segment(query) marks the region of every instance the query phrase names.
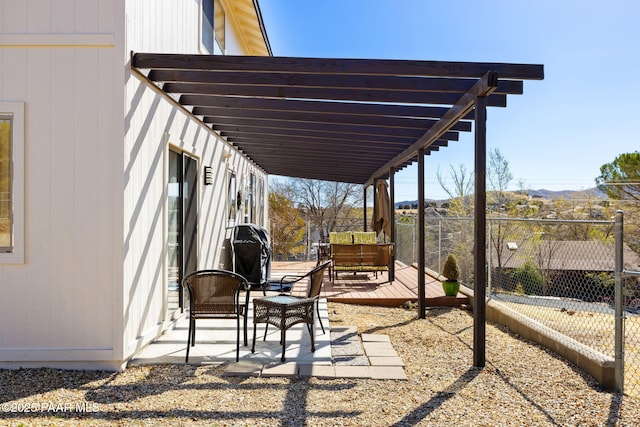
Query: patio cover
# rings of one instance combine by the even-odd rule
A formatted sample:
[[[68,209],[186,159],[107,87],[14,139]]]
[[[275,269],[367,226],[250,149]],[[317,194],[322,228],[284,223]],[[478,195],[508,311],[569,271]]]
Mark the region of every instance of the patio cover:
[[[371,185],[377,178],[388,178],[390,169],[400,170],[417,159],[418,150],[422,148],[428,154],[457,140],[460,132],[472,131],[473,111],[477,96],[487,96],[487,106],[505,107],[507,95],[523,93],[523,80],[543,78],[543,65],[395,60],[350,59],[133,53],[131,68],[176,103],[217,132],[269,174]]]
[[[268,174],[370,185],[377,179],[393,179],[394,173],[418,160],[418,219],[419,241],[418,271],[424,271],[424,157],[458,139],[459,132],[470,132],[475,121],[475,156],[474,278],[477,283],[486,283],[486,129],[487,107],[505,107],[507,94],[523,94],[523,80],[543,80],[543,65],[395,60],[304,58],[133,53],[131,68],[170,99],[217,132]],[[485,366],[486,288],[480,285],[474,291],[474,367]],[[425,318],[424,293],[424,274],[418,274],[419,318]]]

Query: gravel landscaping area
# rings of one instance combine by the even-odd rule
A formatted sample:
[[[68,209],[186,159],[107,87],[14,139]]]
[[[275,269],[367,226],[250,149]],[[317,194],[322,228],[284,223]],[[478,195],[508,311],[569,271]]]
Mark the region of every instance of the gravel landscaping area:
[[[417,319],[415,310],[328,303],[331,326],[357,326],[359,333],[386,334],[405,364],[406,380],[360,380],[348,379],[227,377],[222,375],[226,365],[214,366],[169,365],[132,367],[121,373],[98,371],[67,371],[46,369],[0,370],[0,425],[206,425],[287,426],[449,426],[631,426],[640,424],[640,400],[602,391],[592,378],[547,350],[525,341],[497,326],[487,325],[487,363],[484,369],[472,368],[473,317],[470,312],[458,309],[437,308],[428,310],[426,319]]]

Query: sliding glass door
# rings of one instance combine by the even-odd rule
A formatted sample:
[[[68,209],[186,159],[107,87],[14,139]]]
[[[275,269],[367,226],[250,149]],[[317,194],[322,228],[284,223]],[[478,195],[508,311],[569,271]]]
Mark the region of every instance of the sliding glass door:
[[[198,231],[197,227],[198,223],[198,184],[197,175],[198,163],[196,159],[184,153],[171,150],[169,154],[168,189],[168,310],[184,309],[187,295],[181,286],[181,279],[187,274],[197,269]]]

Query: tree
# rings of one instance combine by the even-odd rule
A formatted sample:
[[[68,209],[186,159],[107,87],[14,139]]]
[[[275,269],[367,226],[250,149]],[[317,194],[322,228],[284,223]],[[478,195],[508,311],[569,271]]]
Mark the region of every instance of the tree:
[[[613,162],[602,165],[600,169],[601,174],[596,179],[596,184],[600,190],[604,191],[609,197],[615,199],[640,200],[640,152],[637,151],[632,153],[625,153],[618,156]]]
[[[305,234],[305,224],[304,219],[301,215],[299,210],[295,208],[291,199],[287,196],[286,192],[273,189],[269,193],[269,215],[272,250],[275,255],[279,255],[282,259],[286,260],[289,255],[296,255],[305,252],[305,245],[301,243]]]
[[[321,240],[327,239],[330,231],[347,229],[357,227],[362,228],[362,217],[363,193],[361,185],[308,179],[292,178],[287,183],[288,192],[297,206],[303,209],[312,229],[318,233]]]
[[[442,188],[449,196],[451,200],[451,208],[455,214],[463,216],[469,214],[470,209],[467,202],[468,196],[473,193],[474,183],[473,174],[467,170],[463,164],[460,164],[457,170],[450,164],[449,177],[453,182],[453,186],[451,187],[447,184],[446,179],[442,174],[439,167],[436,172],[436,176],[439,183]]]
[[[506,190],[513,177],[512,173],[510,171],[509,164],[497,147],[496,148],[490,151],[489,156],[488,178],[491,190],[497,193],[497,201],[499,206],[505,203],[505,197],[504,193]]]

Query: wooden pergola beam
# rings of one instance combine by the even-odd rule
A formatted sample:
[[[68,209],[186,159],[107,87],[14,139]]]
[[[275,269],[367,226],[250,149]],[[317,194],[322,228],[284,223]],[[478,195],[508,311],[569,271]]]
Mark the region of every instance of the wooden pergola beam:
[[[291,73],[223,71],[193,70],[154,70],[149,73],[148,78],[158,83],[220,84],[242,86],[298,87],[309,88],[373,89],[392,91],[464,93],[470,90],[475,83],[476,78],[456,78],[404,76],[378,76],[351,74],[340,75],[324,74],[301,74]],[[523,82],[519,80],[505,80],[501,81],[495,93],[502,94],[523,94]]]
[[[349,59],[314,58],[237,56],[227,55],[201,55],[134,53],[132,59],[132,66],[141,69],[156,69],[238,71],[326,74],[348,74],[402,76],[420,76],[466,78],[481,78],[488,70],[492,70],[505,79],[530,80],[542,80],[544,76],[543,66],[539,65],[480,62],[456,62],[405,60]]]
[[[428,148],[431,143],[438,139],[454,125],[458,121],[472,110],[478,96],[488,97],[496,88],[498,78],[497,73],[492,71],[484,74],[473,87],[458,100],[442,118],[438,123],[431,128],[420,138],[413,144],[391,160],[381,168],[374,172],[366,182],[365,185],[370,185],[374,178],[380,174],[383,169],[388,170],[388,168],[397,164],[402,163],[413,157],[420,148]]]

